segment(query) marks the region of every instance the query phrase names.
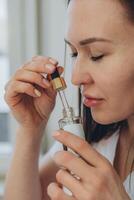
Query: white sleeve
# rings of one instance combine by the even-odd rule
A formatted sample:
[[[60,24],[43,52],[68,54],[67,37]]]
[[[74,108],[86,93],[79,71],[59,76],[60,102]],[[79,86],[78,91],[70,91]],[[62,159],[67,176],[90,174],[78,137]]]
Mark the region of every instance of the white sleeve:
[[[51,148],[50,148],[48,152],[51,157],[53,158],[54,154],[59,151],[63,150],[63,146],[60,142],[56,141],[55,141]]]

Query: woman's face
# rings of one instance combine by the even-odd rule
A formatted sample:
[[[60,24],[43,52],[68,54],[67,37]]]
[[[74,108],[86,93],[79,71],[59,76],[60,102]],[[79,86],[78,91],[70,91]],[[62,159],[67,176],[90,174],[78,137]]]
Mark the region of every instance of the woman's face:
[[[68,18],[66,35],[66,39],[69,44],[74,57],[73,60],[72,83],[76,85],[82,85],[82,91],[83,95],[89,95],[95,98],[101,98],[101,101],[84,101],[86,106],[91,107],[92,116],[96,122],[103,124],[108,124],[132,117],[134,114],[134,26],[124,17],[125,10],[117,1],[113,0],[72,0],[68,9]]]

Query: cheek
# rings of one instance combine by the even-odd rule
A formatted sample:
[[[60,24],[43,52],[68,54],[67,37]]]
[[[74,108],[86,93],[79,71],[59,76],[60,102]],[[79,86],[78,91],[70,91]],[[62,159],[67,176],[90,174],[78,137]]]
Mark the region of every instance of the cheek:
[[[99,89],[102,93],[104,95],[105,101],[98,107],[91,108],[91,112],[93,117],[95,121],[101,124],[108,124],[123,120],[127,118],[131,115],[134,114],[134,76],[131,72],[127,75],[124,71],[124,73],[119,73],[120,75],[121,76],[117,76],[117,73],[114,75],[100,77]]]

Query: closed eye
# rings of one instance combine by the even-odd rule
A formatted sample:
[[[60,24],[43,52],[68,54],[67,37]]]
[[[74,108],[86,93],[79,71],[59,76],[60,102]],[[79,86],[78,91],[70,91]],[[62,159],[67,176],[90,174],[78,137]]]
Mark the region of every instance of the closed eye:
[[[101,56],[92,57],[94,56],[91,57],[92,61],[96,61],[100,60],[105,56],[103,55],[99,55]]]
[[[91,60],[93,61],[97,61],[102,59],[104,56],[105,55],[101,55],[97,56],[91,56]],[[76,52],[72,53],[71,52],[71,57],[74,57],[72,58],[77,57],[78,53]]]

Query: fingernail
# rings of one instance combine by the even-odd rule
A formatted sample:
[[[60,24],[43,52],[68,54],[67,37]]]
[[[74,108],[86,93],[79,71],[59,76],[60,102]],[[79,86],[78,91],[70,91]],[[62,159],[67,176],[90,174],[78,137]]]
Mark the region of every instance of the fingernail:
[[[49,58],[49,61],[53,64],[55,65],[58,64],[58,61],[52,58]]]
[[[35,92],[36,96],[40,97],[41,96],[41,92],[39,91],[40,90],[34,89],[34,94]]]
[[[51,64],[47,64],[45,65],[48,70],[53,71],[54,71],[55,67],[55,66]]]

